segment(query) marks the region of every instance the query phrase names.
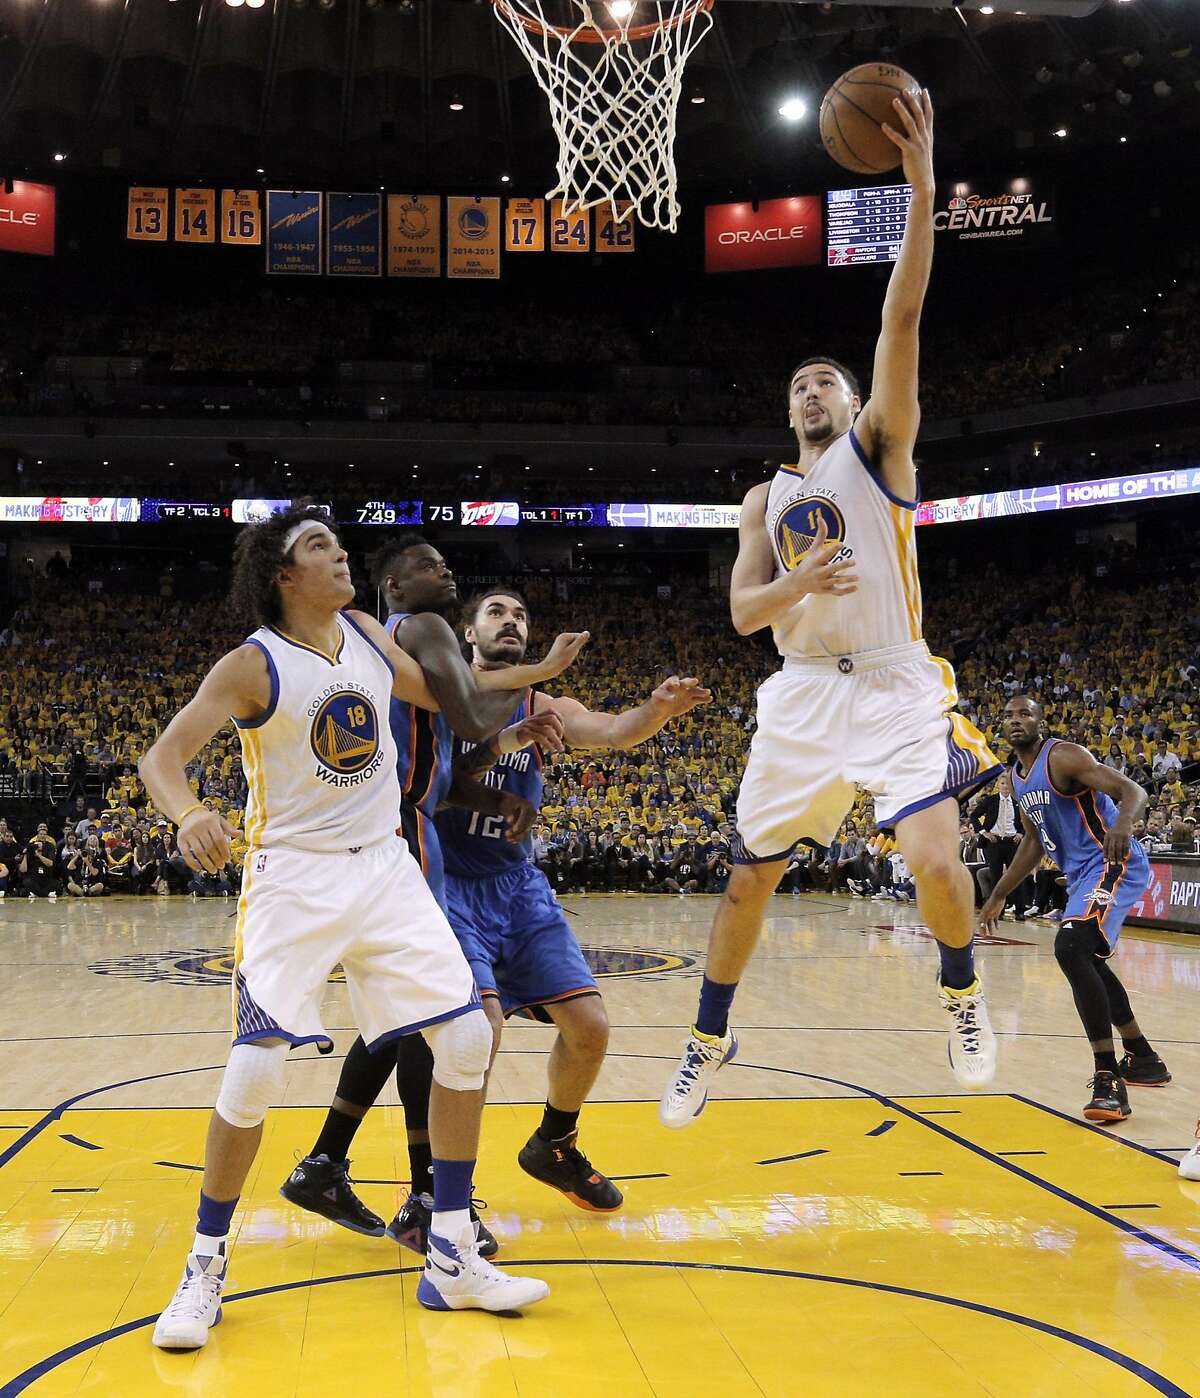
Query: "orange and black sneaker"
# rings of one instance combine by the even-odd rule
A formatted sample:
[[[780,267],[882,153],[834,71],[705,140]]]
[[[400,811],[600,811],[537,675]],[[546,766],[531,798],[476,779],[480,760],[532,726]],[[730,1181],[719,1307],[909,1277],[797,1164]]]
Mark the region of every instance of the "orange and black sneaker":
[[[519,1153],[518,1164],[530,1176],[558,1190],[580,1208],[592,1212],[611,1212],[621,1208],[623,1195],[613,1182],[596,1170],[589,1161],[576,1147],[577,1131],[558,1140],[547,1141],[536,1131]]]
[[[1088,1120],[1102,1122],[1119,1122],[1131,1115],[1125,1084],[1120,1075],[1101,1069],[1089,1083],[1093,1093],[1091,1101],[1083,1108],[1083,1116]]]
[[[1138,1056],[1127,1052],[1119,1063],[1119,1072],[1126,1085],[1153,1087],[1164,1087],[1172,1081],[1172,1076],[1165,1064],[1155,1052],[1144,1056]]]

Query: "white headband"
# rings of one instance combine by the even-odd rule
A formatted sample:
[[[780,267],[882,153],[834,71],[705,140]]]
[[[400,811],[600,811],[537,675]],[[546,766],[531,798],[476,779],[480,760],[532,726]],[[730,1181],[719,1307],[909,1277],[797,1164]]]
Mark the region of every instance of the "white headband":
[[[294,525],[285,536],[282,545],[282,555],[286,558],[297,541],[311,530],[318,528],[328,528],[323,521],[312,519],[305,519]]]

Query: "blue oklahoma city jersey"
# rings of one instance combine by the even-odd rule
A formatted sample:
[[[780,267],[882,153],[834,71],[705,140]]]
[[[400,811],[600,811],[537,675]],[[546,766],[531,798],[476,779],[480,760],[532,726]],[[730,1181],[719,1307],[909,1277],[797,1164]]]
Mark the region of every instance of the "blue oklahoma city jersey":
[[[438,806],[448,793],[452,777],[453,734],[444,716],[393,698],[389,710],[389,721],[397,752],[397,771],[401,793],[400,827],[413,855],[417,860],[439,904],[444,904],[442,859],[433,818]],[[390,614],[385,624],[388,634],[395,640],[399,624],[412,613],[398,612]]]
[[[503,818],[453,807],[443,810],[437,817],[437,828],[447,873],[455,878],[480,879],[494,877],[530,860],[532,855],[531,838],[516,845],[505,838],[506,823]],[[532,745],[513,753],[501,755],[494,766],[481,777],[485,784],[529,801],[539,810],[543,793],[542,758],[536,746]],[[529,691],[510,720],[510,724],[519,722],[530,714],[533,694]],[[472,750],[476,744],[454,738],[454,757]]]

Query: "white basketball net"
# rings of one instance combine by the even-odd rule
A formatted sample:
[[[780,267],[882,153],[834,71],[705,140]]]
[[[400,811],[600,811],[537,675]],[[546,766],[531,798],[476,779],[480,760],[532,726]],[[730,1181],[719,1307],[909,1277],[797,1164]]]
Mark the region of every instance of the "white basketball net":
[[[562,197],[565,215],[605,204],[627,217],[633,212],[645,226],[676,232],[679,209],[674,151],[677,112],[685,63],[712,26],[711,0],[639,0],[623,18],[614,18],[607,0],[560,0],[558,12],[570,11],[568,23],[554,23],[543,11],[549,0],[492,0],[498,18],[520,46],[548,100],[559,149],[556,186],[546,193],[549,198]]]

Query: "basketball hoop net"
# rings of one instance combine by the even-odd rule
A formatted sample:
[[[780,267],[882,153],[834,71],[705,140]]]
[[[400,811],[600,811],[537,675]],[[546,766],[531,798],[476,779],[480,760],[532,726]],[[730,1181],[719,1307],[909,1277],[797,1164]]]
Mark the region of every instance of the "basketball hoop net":
[[[688,59],[712,26],[712,0],[643,0],[625,7],[598,0],[557,0],[558,24],[545,15],[556,0],[492,0],[497,17],[521,48],[549,102],[551,118],[559,145],[558,182],[546,197],[561,197],[567,214],[606,204],[623,218],[635,214],[645,226],[676,232],[679,211],[674,145],[683,71]]]

